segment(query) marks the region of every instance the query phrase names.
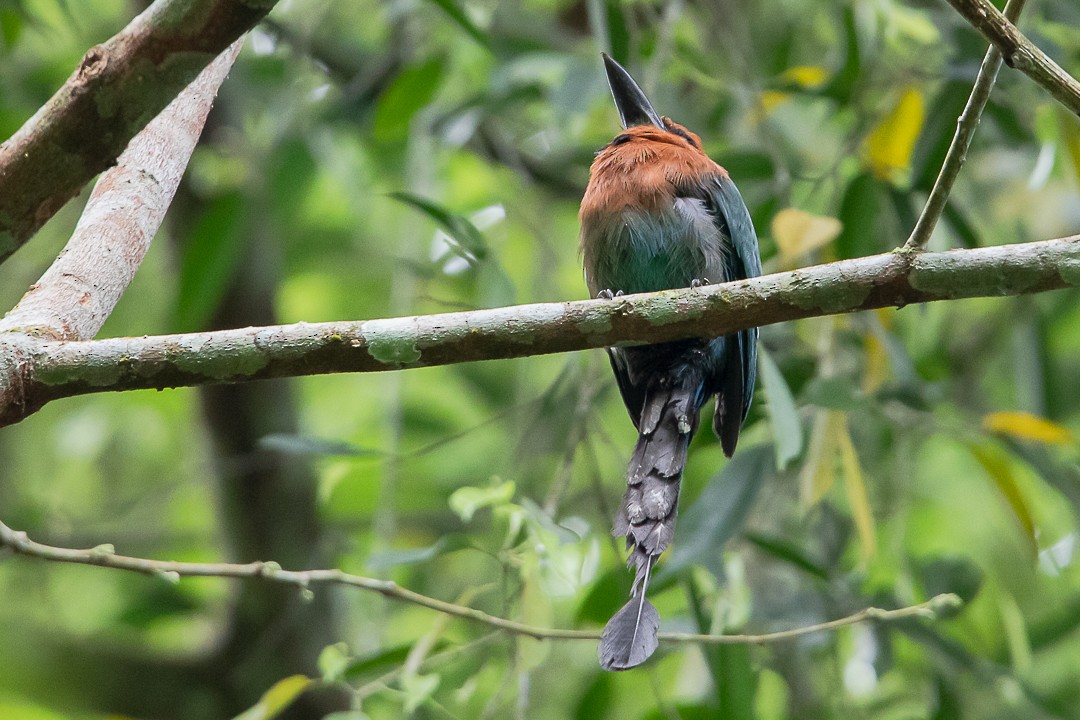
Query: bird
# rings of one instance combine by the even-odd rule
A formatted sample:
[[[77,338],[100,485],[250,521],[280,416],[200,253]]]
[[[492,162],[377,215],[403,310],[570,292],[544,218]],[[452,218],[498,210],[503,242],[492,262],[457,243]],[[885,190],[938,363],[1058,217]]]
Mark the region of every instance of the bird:
[[[623,130],[595,154],[580,211],[580,246],[587,286],[592,296],[612,300],[622,295],[729,282],[762,274],[757,238],[748,209],[727,171],[704,154],[699,136],[665,116],[660,116],[633,77],[614,58],[602,53],[607,79]],[[716,397],[712,426],[726,457],[732,456],[749,409],[755,383],[758,330],[754,327],[728,335],[606,350],[621,396],[639,435],[627,471],[627,488],[614,522],[613,535],[627,538],[628,566],[636,572],[628,603],[606,624],[598,648],[600,666],[606,670],[626,670],[642,664],[658,646],[659,613],[645,596],[656,561],[673,540],[680,483],[689,444],[697,429],[701,408],[710,397]]]

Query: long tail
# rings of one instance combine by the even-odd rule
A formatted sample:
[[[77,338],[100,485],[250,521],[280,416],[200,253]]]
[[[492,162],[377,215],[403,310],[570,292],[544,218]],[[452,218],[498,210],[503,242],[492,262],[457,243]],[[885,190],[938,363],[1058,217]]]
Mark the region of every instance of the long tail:
[[[658,377],[647,389],[638,424],[639,437],[628,468],[627,490],[614,524],[613,535],[626,537],[630,552],[628,563],[636,572],[630,601],[606,624],[598,650],[601,667],[608,670],[630,669],[644,662],[656,649],[660,615],[645,596],[651,574],[657,559],[667,547],[674,535],[679,487],[689,444],[697,428],[704,384],[700,371],[685,366],[680,373]]]

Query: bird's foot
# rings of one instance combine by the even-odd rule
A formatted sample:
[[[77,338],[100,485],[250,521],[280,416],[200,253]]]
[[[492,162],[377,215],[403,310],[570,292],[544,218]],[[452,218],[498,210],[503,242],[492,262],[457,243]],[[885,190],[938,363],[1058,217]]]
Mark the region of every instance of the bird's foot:
[[[696,289],[706,285],[712,284],[708,278],[703,277],[701,278],[695,278],[691,280],[690,286],[692,289]]]
[[[624,292],[621,290],[614,292],[610,289],[605,289],[597,293],[597,299],[613,300],[616,297],[620,297],[624,295]]]

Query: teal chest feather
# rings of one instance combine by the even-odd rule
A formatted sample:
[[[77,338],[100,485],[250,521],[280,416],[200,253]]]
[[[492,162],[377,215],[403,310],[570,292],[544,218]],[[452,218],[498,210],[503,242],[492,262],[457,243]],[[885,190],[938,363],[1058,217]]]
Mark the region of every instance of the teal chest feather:
[[[644,213],[628,210],[599,222],[585,224],[584,258],[588,282],[593,294],[602,290],[622,291],[627,294],[688,287],[694,279],[724,281],[723,260],[728,251],[728,243],[712,219],[697,200],[680,199],[668,213]]]

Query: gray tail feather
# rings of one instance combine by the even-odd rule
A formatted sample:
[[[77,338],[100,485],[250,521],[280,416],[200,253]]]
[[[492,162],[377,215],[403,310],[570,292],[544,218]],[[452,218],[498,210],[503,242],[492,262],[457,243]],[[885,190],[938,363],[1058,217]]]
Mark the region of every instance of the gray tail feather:
[[[605,669],[628,669],[645,661],[657,647],[658,613],[645,596],[652,568],[673,538],[680,482],[690,441],[697,428],[701,399],[702,380],[697,372],[688,372],[677,378],[669,376],[658,379],[647,391],[638,425],[639,437],[628,469],[627,490],[614,524],[613,535],[626,537],[630,553],[627,564],[636,570],[631,599],[605,626],[599,649],[601,664]]]
[[[634,597],[619,611],[611,619],[605,627],[599,644],[598,653],[601,666],[604,670],[623,670],[633,668],[648,659],[657,648],[658,642],[659,615],[657,609],[646,599],[643,590]],[[647,564],[651,566],[651,557]]]

